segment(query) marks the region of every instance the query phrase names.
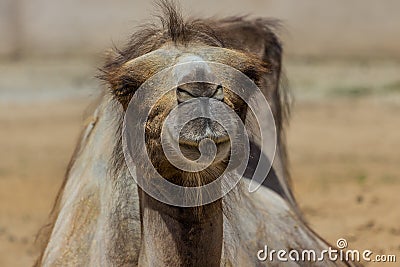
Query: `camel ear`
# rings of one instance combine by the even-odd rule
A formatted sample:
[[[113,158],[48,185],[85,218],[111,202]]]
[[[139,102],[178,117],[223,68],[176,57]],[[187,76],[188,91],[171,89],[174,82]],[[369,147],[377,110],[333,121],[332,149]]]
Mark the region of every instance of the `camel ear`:
[[[249,20],[239,17],[235,17],[222,20],[216,25],[215,32],[221,37],[224,47],[237,50],[250,54],[255,55],[266,64],[271,71],[265,74],[259,87],[270,104],[279,129],[281,129],[281,123],[285,118],[287,110],[286,92],[280,88],[282,52],[282,46],[278,37],[275,33],[279,27],[279,22],[277,21],[259,18],[260,19]]]
[[[221,21],[215,30],[222,38],[224,46],[228,48],[239,50],[256,55],[259,59],[263,61],[273,68],[274,73],[279,76],[281,68],[282,52],[282,45],[276,33],[280,27],[279,21],[259,18],[252,20],[246,20],[241,17],[237,18],[229,18]]]

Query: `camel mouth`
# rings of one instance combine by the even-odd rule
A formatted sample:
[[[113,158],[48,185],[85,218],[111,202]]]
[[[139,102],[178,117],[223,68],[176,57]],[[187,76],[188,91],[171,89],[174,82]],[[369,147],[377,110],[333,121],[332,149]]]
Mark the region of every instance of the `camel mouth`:
[[[215,145],[216,151],[214,162],[215,164],[228,159],[230,154],[231,145],[231,141],[229,136],[226,131],[222,129],[218,129],[218,126],[214,125],[214,127],[210,126],[205,126],[204,128],[200,128],[190,127],[186,128],[184,127],[178,136],[171,133],[171,129],[167,129],[167,133],[168,139],[172,139],[178,143],[181,153],[187,158],[191,160],[197,160],[201,156],[200,147],[202,142],[207,141],[211,141]]]
[[[227,143],[230,143],[230,139],[228,135],[215,136],[211,134],[204,136],[193,139],[189,139],[181,135],[178,141],[180,146],[188,147],[188,148],[192,147],[194,148],[198,148],[201,142],[202,141],[208,139],[212,141],[217,147],[223,145]]]
[[[230,154],[230,147],[231,145],[229,136],[219,136],[218,137],[212,136],[207,136],[193,140],[189,140],[184,138],[179,138],[179,146],[180,150],[185,157],[191,160],[198,160],[201,155],[200,149],[200,145],[203,141],[207,140],[211,140],[211,142],[215,145],[216,149],[216,155],[215,153],[214,163],[219,163],[228,159]]]

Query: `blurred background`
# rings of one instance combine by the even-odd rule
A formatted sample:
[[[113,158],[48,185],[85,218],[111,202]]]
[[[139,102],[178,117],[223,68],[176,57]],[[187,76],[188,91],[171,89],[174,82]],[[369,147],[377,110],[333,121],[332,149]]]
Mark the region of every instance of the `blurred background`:
[[[285,48],[284,69],[295,99],[288,134],[289,152],[295,193],[309,223],[322,236],[332,243],[341,238],[346,238],[351,249],[370,249],[376,254],[394,254],[400,257],[400,210],[397,205],[400,201],[400,56],[400,2],[396,0],[341,0],[299,1],[293,0],[201,1],[187,0],[180,3],[186,16],[220,16],[236,14],[279,18],[285,27],[280,33]],[[155,12],[151,1],[139,0],[69,0],[0,0],[0,249],[0,266],[31,266],[37,252],[33,242],[37,231],[47,218],[76,142],[87,108],[103,86],[94,77],[103,61],[105,51],[112,46],[121,47],[140,22],[152,20]]]

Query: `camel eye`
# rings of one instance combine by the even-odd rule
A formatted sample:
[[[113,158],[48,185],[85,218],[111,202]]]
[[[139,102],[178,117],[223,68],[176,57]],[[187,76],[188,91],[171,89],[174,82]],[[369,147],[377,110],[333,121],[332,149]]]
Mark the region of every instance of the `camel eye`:
[[[127,76],[128,77],[122,77],[119,82],[119,85],[118,85],[113,89],[114,93],[117,97],[128,97],[133,95],[139,87],[140,87],[141,83],[131,77]]]
[[[116,96],[121,97],[125,97],[131,95],[133,90],[129,87],[127,86],[122,86],[119,88],[114,90]]]
[[[253,68],[249,68],[245,70],[244,69],[243,74],[244,74],[254,82],[256,83],[258,82],[260,78],[259,77],[259,73]]]

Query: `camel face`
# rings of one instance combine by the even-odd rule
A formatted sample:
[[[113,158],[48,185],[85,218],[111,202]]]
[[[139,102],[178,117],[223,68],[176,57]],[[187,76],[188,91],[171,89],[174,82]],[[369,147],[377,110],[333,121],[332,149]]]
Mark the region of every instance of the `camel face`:
[[[232,119],[221,107],[221,104],[233,111],[244,124],[247,108],[245,101],[224,85],[229,84],[230,75],[222,74],[217,64],[223,65],[241,72],[255,81],[257,73],[251,70],[264,70],[259,61],[244,53],[199,43],[186,46],[169,44],[133,60],[125,62],[115,73],[112,83],[114,85],[113,92],[126,110],[131,100],[143,83],[154,83],[154,86],[147,86],[146,90],[154,92],[165,90],[153,105],[147,118],[145,128],[147,150],[153,165],[163,177],[178,184],[188,186],[196,186],[208,183],[217,178],[225,169],[230,158],[231,138],[236,136],[228,136],[227,130],[218,122],[211,117],[222,116],[223,125],[231,123]],[[180,169],[170,163],[164,152],[162,140],[163,126],[168,140],[178,142],[180,152],[191,161],[199,159],[202,154],[209,154],[213,159],[209,167],[196,173]],[[151,80],[161,72],[165,72],[165,79],[158,79],[154,82]],[[193,182],[191,176],[203,177],[201,181]],[[145,109],[149,107],[144,98],[140,103]],[[231,129],[234,133],[236,125],[232,125]]]
[[[153,164],[163,164],[159,171],[165,178],[174,177],[173,181],[178,184],[191,185],[202,185],[210,182],[217,178],[225,169],[230,157],[230,138],[227,132],[221,124],[209,117],[223,115],[225,121],[229,121],[229,115],[220,109],[221,102],[236,112],[242,119],[246,109],[245,103],[236,95],[223,86],[224,81],[216,79],[214,71],[208,65],[206,59],[193,54],[186,55],[183,51],[182,56],[178,56],[177,62],[171,68],[171,73],[175,86],[157,102],[151,111],[147,123],[146,132],[148,153],[155,156],[152,160]],[[180,152],[191,161],[196,161],[204,154],[212,158],[212,163],[206,170],[198,172],[196,177],[202,177],[201,182],[193,178],[194,174],[172,166],[162,151],[162,129],[164,124],[168,140],[178,142]],[[215,83],[207,82],[211,80]],[[168,122],[165,120],[169,116]],[[203,175],[205,173],[212,175]]]

